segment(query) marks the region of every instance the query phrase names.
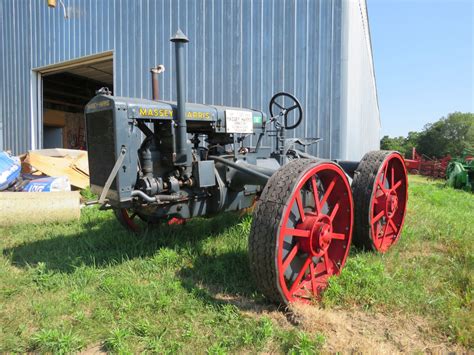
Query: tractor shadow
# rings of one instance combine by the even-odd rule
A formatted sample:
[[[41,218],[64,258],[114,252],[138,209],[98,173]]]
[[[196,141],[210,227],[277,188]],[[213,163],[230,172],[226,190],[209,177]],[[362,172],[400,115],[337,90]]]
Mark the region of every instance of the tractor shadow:
[[[227,305],[231,305],[237,308],[241,311],[253,314],[259,314],[278,311],[282,313],[291,322],[292,313],[287,310],[285,306],[279,306],[270,302],[258,291],[250,271],[247,251],[240,250],[238,251],[232,251],[213,256],[203,254],[196,259],[192,266],[181,269],[178,275],[181,281],[181,285],[192,295],[211,307],[219,307]]]
[[[47,238],[25,243],[3,250],[3,254],[15,267],[27,269],[42,263],[45,271],[56,273],[74,273],[78,267],[85,266],[99,269],[118,264],[137,258],[153,257],[159,250],[169,248],[180,254],[192,253],[192,263],[178,269],[176,275],[185,291],[212,307],[220,307],[226,304],[231,304],[244,311],[259,313],[264,310],[274,310],[278,308],[266,302],[262,296],[258,294],[249,269],[247,250],[232,247],[216,252],[210,251],[208,245],[204,251],[203,246],[208,239],[219,239],[219,234],[224,234],[242,221],[242,217],[235,213],[223,213],[210,218],[195,218],[182,225],[172,225],[162,224],[137,234],[126,231],[113,216],[82,218],[79,223],[65,224],[51,224],[51,230]]]
[[[93,266],[99,268],[114,264],[118,264],[136,258],[145,258],[154,255],[156,251],[162,248],[169,248],[177,250],[192,250],[200,255],[203,241],[224,232],[238,223],[240,219],[236,214],[226,213],[210,218],[196,218],[183,225],[173,225],[169,226],[165,224],[155,226],[138,234],[134,234],[127,231],[112,217],[104,219],[82,218],[78,226],[74,224],[66,226],[59,224],[51,224],[50,237],[25,243],[3,250],[3,254],[15,267],[26,268],[43,263],[46,270],[57,272],[72,273],[80,266]],[[198,260],[198,264],[202,265],[202,261]],[[74,233],[70,230],[79,231]]]

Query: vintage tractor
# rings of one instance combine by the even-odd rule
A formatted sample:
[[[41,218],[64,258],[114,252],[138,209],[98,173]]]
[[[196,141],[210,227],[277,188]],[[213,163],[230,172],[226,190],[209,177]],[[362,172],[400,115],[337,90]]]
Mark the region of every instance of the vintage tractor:
[[[220,212],[242,210],[255,205],[249,241],[250,268],[259,289],[271,301],[286,304],[293,301],[308,301],[319,297],[327,284],[328,278],[339,273],[343,267],[352,241],[358,246],[385,252],[398,240],[403,225],[407,201],[407,177],[403,159],[398,152],[380,151],[370,152],[359,162],[320,159],[305,153],[304,147],[316,143],[316,138],[286,138],[286,131],[297,127],[303,121],[303,110],[297,99],[288,93],[277,93],[269,102],[270,117],[258,110],[187,103],[185,93],[184,47],[189,39],[179,30],[171,40],[175,45],[177,89],[177,102],[117,97],[104,88],[88,103],[85,110],[91,187],[100,197],[98,201],[103,208],[112,208],[120,222],[134,232],[138,227],[137,219],[152,224],[165,220],[187,219],[198,216],[210,216]],[[275,136],[275,149],[264,145],[264,136]]]

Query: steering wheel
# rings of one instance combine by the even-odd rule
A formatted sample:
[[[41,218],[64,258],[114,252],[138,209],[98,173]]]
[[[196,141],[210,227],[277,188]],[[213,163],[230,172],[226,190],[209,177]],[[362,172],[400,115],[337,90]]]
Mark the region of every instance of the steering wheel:
[[[303,118],[303,111],[301,105],[295,96],[285,92],[281,92],[274,95],[271,99],[269,105],[269,111],[272,118],[275,117],[273,111],[273,107],[276,106],[281,110],[278,116],[284,116],[284,125],[285,129],[293,129],[300,125]],[[294,124],[290,125],[288,123],[288,114],[292,111],[298,109],[297,118]],[[288,107],[285,107],[278,103],[277,99],[281,97],[288,98],[294,103]]]

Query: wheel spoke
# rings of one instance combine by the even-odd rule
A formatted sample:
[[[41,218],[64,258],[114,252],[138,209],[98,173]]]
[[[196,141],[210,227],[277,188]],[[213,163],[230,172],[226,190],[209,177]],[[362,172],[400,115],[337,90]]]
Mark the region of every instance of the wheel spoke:
[[[391,182],[392,190],[395,183],[395,170],[393,166],[392,165],[391,172]]]
[[[292,106],[287,109],[287,112],[291,111],[299,106],[296,104]]]
[[[289,293],[292,294],[297,290],[300,282],[306,271],[308,267],[312,261],[310,257],[305,261],[305,262],[302,267],[290,289]]]
[[[392,186],[391,190],[394,191],[400,187],[402,183],[402,180],[400,180]]]
[[[298,251],[298,244],[295,244],[295,245],[286,257],[285,261],[283,262],[282,269],[284,271],[286,270],[296,255]]]
[[[383,226],[382,239],[381,243],[383,243],[383,239],[384,239],[387,232],[388,223],[387,223]]]
[[[387,181],[388,184],[389,182],[389,181],[387,177],[389,163],[388,161],[384,167],[383,180],[383,181]]]
[[[330,266],[329,259],[327,251],[325,255],[324,253],[323,259],[324,257],[324,263],[326,271],[327,274],[330,275]]]
[[[336,215],[339,210],[340,203],[338,201],[334,206],[333,210],[330,215],[329,218],[331,221],[332,223]]]
[[[299,229],[289,228],[285,228],[284,231],[285,235],[289,234],[290,235],[300,237],[309,237],[310,233],[310,231],[309,230]]]
[[[391,218],[388,220],[388,224],[390,224],[390,228],[391,227],[394,234],[395,235],[396,235],[398,231],[398,227],[395,224]]]
[[[300,191],[298,191],[295,198],[297,203],[298,210],[301,218],[301,222],[304,222],[305,218],[304,208],[302,202]]]
[[[385,214],[385,210],[383,210],[372,219],[371,223],[374,224],[380,220]]]
[[[345,234],[339,233],[331,233],[330,236],[332,239],[341,240],[345,240],[346,237]]]
[[[286,109],[282,106],[276,101],[274,101],[274,104],[280,108],[282,110]]]
[[[385,186],[383,186],[382,182],[379,180],[377,180],[377,184],[384,194],[385,192]]]
[[[322,206],[320,205],[319,196],[316,180],[314,176],[311,177],[311,181],[313,192],[313,196],[315,203],[316,213],[319,214],[321,213],[321,208]]]
[[[329,197],[331,193],[335,186],[338,176],[335,176],[330,183],[320,203],[320,207],[323,208]]]
[[[315,296],[317,296],[317,289],[315,277],[316,277],[315,272],[315,268],[313,263],[311,263],[310,266],[311,282],[313,294]]]

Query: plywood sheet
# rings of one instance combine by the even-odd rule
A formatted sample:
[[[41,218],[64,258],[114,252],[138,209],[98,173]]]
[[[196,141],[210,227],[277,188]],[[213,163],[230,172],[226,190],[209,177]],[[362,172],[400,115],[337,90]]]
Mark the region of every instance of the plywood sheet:
[[[71,184],[76,187],[83,189],[89,186],[89,174],[87,154],[85,151],[61,149],[47,149],[43,150],[29,151],[24,161],[27,164],[46,175],[54,177],[59,176],[67,176]]]

